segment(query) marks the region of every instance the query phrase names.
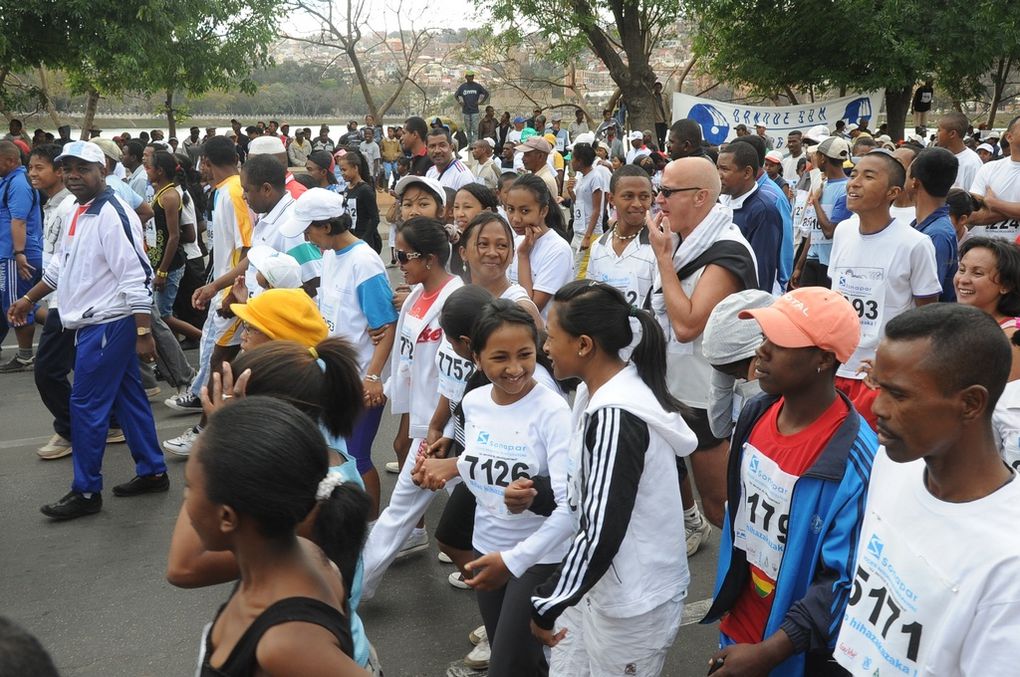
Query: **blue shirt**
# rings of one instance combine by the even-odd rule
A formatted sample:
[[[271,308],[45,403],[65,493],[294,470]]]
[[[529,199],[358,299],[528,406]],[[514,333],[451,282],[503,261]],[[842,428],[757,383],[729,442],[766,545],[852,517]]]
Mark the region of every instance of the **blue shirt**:
[[[763,172],[757,180],[760,192],[772,202],[778,211],[782,221],[782,239],[777,271],[777,280],[781,291],[785,291],[792,274],[794,260],[792,207],[788,198],[781,188]],[[772,288],[764,291],[772,292]]]
[[[733,221],[750,244],[755,255],[758,271],[758,288],[772,294],[777,280],[784,228],[784,224],[779,210],[773,200],[758,186],[750,194],[745,196],[739,206],[735,202],[730,205],[733,210]]]
[[[30,184],[24,167],[18,166],[0,181],[0,259],[13,259],[12,219],[24,220],[26,224],[26,236],[24,250],[26,257],[30,260],[41,260],[43,248],[41,201],[38,193]]]
[[[833,226],[849,218],[853,214],[846,208],[846,189],[848,181],[845,177],[834,179],[830,178],[826,180],[821,197],[821,206],[828,219]],[[808,254],[808,259],[817,259],[821,265],[829,265],[832,246],[832,238],[811,245]]]
[[[143,201],[143,197],[133,190],[128,184],[118,177],[111,174],[106,176],[106,184],[113,190],[115,194],[126,202],[133,210],[137,210]]]
[[[465,82],[460,85],[455,94],[455,98],[459,98],[463,101],[462,108],[462,112],[468,114],[474,114],[479,112],[478,106],[480,99],[488,97],[489,93],[484,87],[477,83],[473,82]]]
[[[930,214],[919,224],[914,220],[911,225],[931,239],[935,247],[937,271],[942,288],[942,292],[939,297],[939,302],[956,302],[956,297],[953,279],[958,267],[958,243],[955,230],[950,219],[948,206],[943,205]]]

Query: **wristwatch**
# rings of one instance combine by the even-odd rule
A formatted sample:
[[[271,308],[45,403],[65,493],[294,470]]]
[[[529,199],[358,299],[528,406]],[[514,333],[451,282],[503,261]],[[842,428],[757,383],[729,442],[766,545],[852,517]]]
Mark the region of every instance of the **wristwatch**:
[[[137,327],[136,332],[137,336],[141,337],[144,336],[149,335],[153,332],[150,327]]]

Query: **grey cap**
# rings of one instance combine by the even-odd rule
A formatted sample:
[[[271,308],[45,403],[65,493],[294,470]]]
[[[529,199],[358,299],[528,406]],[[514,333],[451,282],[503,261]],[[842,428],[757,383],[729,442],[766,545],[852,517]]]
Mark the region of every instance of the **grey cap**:
[[[771,305],[775,299],[773,295],[757,289],[748,289],[728,296],[714,308],[708,320],[703,333],[702,351],[705,358],[710,364],[717,365],[729,364],[752,356],[763,341],[763,335],[757,322],[738,319],[739,312],[750,309],[767,307]]]

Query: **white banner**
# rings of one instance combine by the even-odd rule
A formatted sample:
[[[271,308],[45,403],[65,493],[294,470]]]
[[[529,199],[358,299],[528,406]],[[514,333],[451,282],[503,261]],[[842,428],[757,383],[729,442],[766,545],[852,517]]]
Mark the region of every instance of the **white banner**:
[[[743,123],[752,134],[756,125],[765,125],[767,135],[773,140],[776,147],[784,146],[787,133],[796,130],[805,132],[812,127],[821,124],[826,125],[832,133],[835,123],[841,119],[849,123],[859,123],[861,119],[874,120],[880,111],[884,100],[884,89],[873,92],[851,94],[845,97],[801,105],[778,107],[756,106],[722,102],[678,93],[674,93],[672,111],[674,121],[684,118],[690,118],[698,122],[702,129],[703,138],[714,146],[736,137],[736,126]]]

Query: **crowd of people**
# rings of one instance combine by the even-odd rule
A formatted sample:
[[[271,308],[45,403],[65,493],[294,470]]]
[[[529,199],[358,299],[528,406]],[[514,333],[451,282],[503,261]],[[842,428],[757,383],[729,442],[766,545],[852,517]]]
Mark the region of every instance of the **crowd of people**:
[[[383,666],[357,608],[373,597],[392,561],[428,550],[431,529],[455,587],[475,590],[479,620],[465,664],[493,675],[659,675],[678,631],[691,578],[688,561],[717,530],[720,542],[714,599],[702,622],[719,625],[719,649],[703,657],[713,675],[1010,675],[1018,655],[1020,545],[1003,535],[1020,515],[1020,244],[1020,116],[993,144],[960,113],[943,114],[931,141],[922,132],[896,141],[861,122],[792,132],[777,145],[764,127],[710,147],[693,119],[627,133],[611,110],[593,131],[580,110],[567,129],[557,113],[497,117],[470,73],[457,95],[466,125],[412,116],[399,127],[351,123],[341,140],[271,122],[225,133],[195,128],[178,148],[157,138],[25,143],[19,122],[0,143],[0,241],[4,334],[13,327],[19,349],[0,371],[31,371],[56,433],[37,453],[44,460],[72,457],[71,491],[41,509],[52,520],[75,520],[103,509],[101,462],[106,444],[127,442],[137,475],[111,492],[123,498],[169,490],[166,455],[186,458],[187,489],[168,555],[167,578],[181,588],[237,582],[201,639],[198,675],[379,675]],[[151,411],[161,379],[173,389],[164,406],[200,418],[179,436],[159,443]],[[375,461],[391,440],[376,440],[383,416],[397,416],[393,492],[383,497]],[[440,490],[448,494],[439,524],[425,526],[426,510]],[[382,191],[392,193],[394,206],[380,213]],[[199,348],[194,366],[183,350]]]

